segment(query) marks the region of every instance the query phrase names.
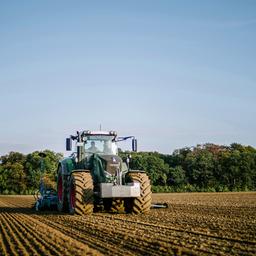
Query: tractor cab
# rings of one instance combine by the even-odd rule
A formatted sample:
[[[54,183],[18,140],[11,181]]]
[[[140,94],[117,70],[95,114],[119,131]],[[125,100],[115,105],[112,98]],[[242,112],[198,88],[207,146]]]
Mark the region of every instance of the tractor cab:
[[[115,140],[115,136],[111,135],[103,135],[93,134],[85,137],[84,138],[84,148],[85,154],[91,154],[96,153],[102,155],[117,155],[117,144]]]
[[[66,150],[71,152],[72,148],[72,140],[76,140],[76,151],[73,153],[77,155],[77,163],[86,158],[87,158],[93,154],[104,155],[118,155],[118,148],[117,143],[128,139],[132,139],[132,151],[137,152],[137,141],[134,136],[118,137],[116,131],[108,131],[110,132],[102,131],[84,131],[82,132],[77,132],[77,136],[71,136],[66,139]]]

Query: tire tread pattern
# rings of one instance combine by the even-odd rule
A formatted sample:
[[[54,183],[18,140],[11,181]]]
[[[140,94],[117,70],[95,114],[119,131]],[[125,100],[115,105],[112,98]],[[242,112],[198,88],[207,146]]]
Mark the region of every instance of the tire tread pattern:
[[[152,199],[152,195],[150,181],[146,173],[130,172],[129,175],[132,181],[135,182],[139,182],[140,184],[140,188],[141,192],[140,197],[138,197],[134,199],[130,199],[128,200],[128,204],[126,204],[126,211],[135,214],[146,213],[150,211]]]
[[[82,171],[84,172],[76,172],[72,173],[70,182],[73,182],[75,187],[75,205],[74,209],[71,209],[70,212],[74,214],[81,215],[85,215],[90,214],[93,212],[94,204],[93,181],[93,180],[90,173],[88,172]],[[69,203],[70,206],[70,201]],[[70,200],[70,196],[69,199]]]

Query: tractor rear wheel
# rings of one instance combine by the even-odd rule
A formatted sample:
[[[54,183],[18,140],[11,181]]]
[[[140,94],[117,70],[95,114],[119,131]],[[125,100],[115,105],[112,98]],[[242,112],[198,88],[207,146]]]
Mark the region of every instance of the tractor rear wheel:
[[[72,214],[84,215],[89,214],[93,212],[94,204],[93,182],[92,175],[88,172],[83,172],[85,171],[81,172],[76,172],[72,173],[70,180],[69,193],[68,199],[69,203],[69,212]]]
[[[57,194],[58,198],[57,207],[58,211],[63,212],[67,212],[68,210],[68,201],[67,197],[68,191],[67,181],[67,177],[63,175],[61,171],[61,167],[60,166],[58,170],[57,183]]]
[[[140,197],[134,198],[129,198],[125,199],[125,211],[129,213],[139,214],[142,213],[146,213],[150,211],[151,204],[152,200],[152,195],[150,181],[146,173],[132,172],[128,174],[128,179],[133,182],[137,182],[140,183]]]

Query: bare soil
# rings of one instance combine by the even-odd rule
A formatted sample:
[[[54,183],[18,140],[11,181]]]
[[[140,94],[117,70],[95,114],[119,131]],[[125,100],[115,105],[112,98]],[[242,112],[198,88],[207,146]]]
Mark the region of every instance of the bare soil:
[[[147,214],[143,215],[96,213],[86,216],[73,216],[56,212],[35,212],[32,207],[35,201],[32,196],[0,196],[0,255],[134,255],[256,255],[256,192],[248,193],[191,193],[153,194],[153,202],[168,202],[169,209],[153,209]]]

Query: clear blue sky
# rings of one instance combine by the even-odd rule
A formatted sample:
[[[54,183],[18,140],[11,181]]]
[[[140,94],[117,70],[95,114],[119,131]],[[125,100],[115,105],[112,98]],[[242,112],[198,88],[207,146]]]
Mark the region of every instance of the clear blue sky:
[[[0,1],[0,87],[1,91],[0,108],[0,154],[4,154],[12,150],[26,153],[35,150],[49,149],[64,152],[65,138],[77,130],[98,129],[101,123],[104,130],[117,130],[120,135],[134,135],[138,138],[139,150],[166,152],[171,154],[174,149],[209,142],[221,144],[229,144],[233,142],[256,146],[256,0],[188,1],[172,0],[146,1],[19,1]]]

